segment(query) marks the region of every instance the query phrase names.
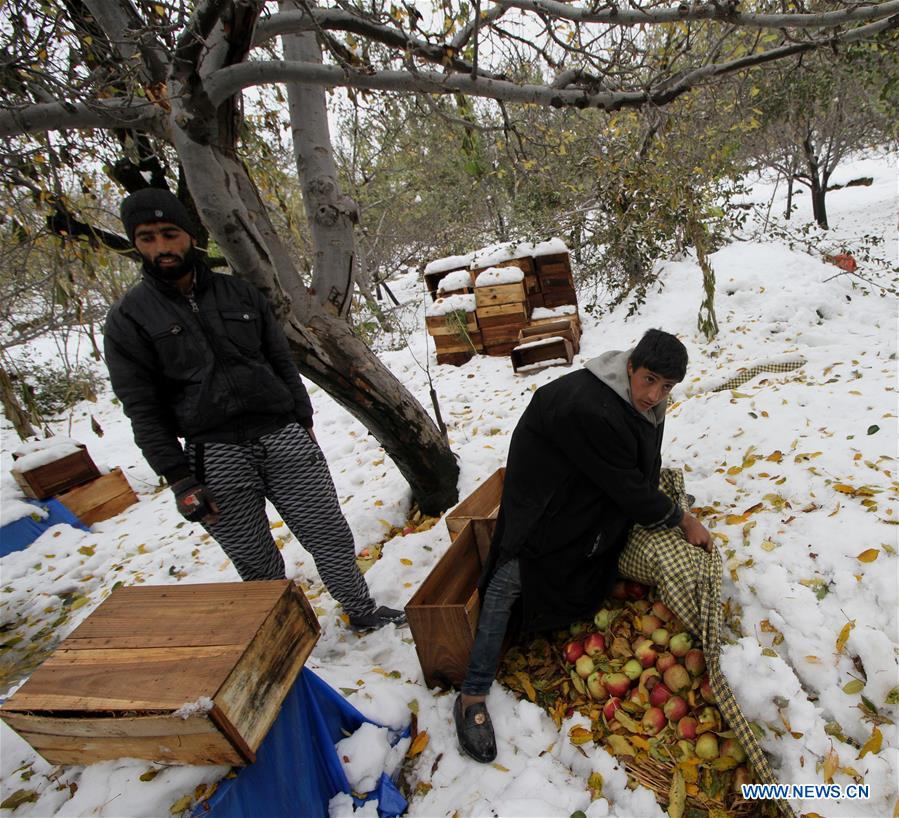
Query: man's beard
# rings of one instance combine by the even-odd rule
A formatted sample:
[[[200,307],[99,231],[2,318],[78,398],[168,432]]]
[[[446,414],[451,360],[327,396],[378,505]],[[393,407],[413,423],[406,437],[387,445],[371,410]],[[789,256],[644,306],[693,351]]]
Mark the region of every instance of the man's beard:
[[[162,256],[158,257],[155,261],[144,260],[143,264],[146,271],[149,275],[161,280],[171,282],[179,279],[193,270],[198,259],[199,255],[194,247],[190,247],[186,252],[180,264],[174,265],[161,265],[157,262]],[[170,258],[173,256],[165,256]]]

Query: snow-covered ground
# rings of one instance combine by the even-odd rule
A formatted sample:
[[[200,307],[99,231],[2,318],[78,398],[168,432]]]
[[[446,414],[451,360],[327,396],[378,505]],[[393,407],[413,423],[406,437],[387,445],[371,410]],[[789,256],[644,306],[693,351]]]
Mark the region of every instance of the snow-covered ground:
[[[795,809],[827,817],[895,815],[899,774],[898,706],[885,701],[897,684],[899,578],[897,574],[897,301],[823,261],[778,242],[736,241],[714,254],[720,334],[709,344],[695,330],[703,277],[694,260],[668,262],[638,315],[627,321],[625,308],[600,318],[583,315],[584,333],[575,366],[610,348],[627,349],[651,326],[677,333],[690,349],[691,365],[668,419],[665,447],[667,465],[682,467],[725,560],[725,585],[735,642],[724,650],[723,665],[746,715],[765,729],[763,742],[782,783],[823,783],[825,759],[838,785],[861,779],[872,787],[869,801],[792,801]],[[630,790],[616,760],[592,744],[574,748],[541,709],[494,685],[489,701],[498,737],[498,763],[484,767],[459,755],[450,714],[454,697],[426,689],[408,627],[361,636],[349,632],[317,575],[311,557],[269,511],[290,575],[300,581],[320,617],[323,633],[307,664],[335,688],[352,689],[351,704],[391,728],[407,724],[412,706],[430,740],[411,768],[410,816],[567,816],[579,808],[591,816],[663,815],[646,789]],[[132,442],[129,425],[106,387],[97,403],[83,404],[53,430],[85,443],[98,464],[122,467],[141,499],[138,505],[85,533],[60,525],[27,548],[2,559],[0,690],[11,693],[40,660],[109,594],[114,583],[192,583],[236,580],[234,568],[200,527],[185,523]],[[384,362],[428,408],[427,360],[460,469],[461,498],[504,463],[511,432],[535,388],[569,371],[558,367],[516,376],[507,358],[477,357],[463,367],[438,366],[425,331],[421,282],[411,274],[391,284],[399,299],[420,303],[419,329],[400,350],[382,353]],[[55,769],[4,724],[0,731],[0,801],[21,790],[34,795],[14,815],[166,816],[174,803],[227,772],[222,768],[164,768],[150,781],[139,778],[155,764],[135,760]],[[373,437],[320,389],[311,387],[317,430],[360,552],[406,521],[411,501],[409,489]],[[836,183],[870,174],[874,185],[841,189],[828,195],[831,243],[873,233],[887,238],[879,252],[896,264],[897,167],[894,161],[868,158],[842,168]],[[444,524],[392,539],[366,576],[378,603],[402,608],[450,543]],[[761,375],[735,390],[709,391],[746,366],[802,358],[802,369]],[[21,498],[9,473],[16,437],[7,427],[3,435],[0,485],[4,504]],[[752,190],[752,200],[781,210],[785,189],[760,181]],[[591,803],[586,780],[593,770],[604,774],[604,797]],[[810,219],[808,195],[802,195],[793,225]],[[863,710],[863,695],[877,710],[874,718]],[[92,429],[91,415],[105,432],[101,439]]]

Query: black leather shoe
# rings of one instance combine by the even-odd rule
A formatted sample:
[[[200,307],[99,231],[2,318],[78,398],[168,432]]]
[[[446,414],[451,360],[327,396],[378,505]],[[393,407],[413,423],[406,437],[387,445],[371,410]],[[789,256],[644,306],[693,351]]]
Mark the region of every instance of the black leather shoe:
[[[402,625],[406,623],[406,616],[404,612],[399,610],[391,609],[385,606],[381,606],[369,614],[350,616],[349,621],[350,626],[353,630],[360,631],[375,630],[389,624]]]
[[[481,763],[490,763],[496,758],[497,752],[494,732],[491,720],[485,704],[481,703],[475,703],[468,706],[463,715],[461,693],[457,698],[454,705],[454,717],[458,740],[461,748],[468,756]]]

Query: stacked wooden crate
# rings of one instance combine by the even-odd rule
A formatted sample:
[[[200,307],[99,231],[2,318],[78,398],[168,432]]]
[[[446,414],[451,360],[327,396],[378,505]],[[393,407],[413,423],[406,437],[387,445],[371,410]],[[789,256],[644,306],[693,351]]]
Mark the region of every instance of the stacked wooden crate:
[[[434,338],[438,364],[448,364],[459,365],[468,361],[472,356],[484,352],[484,347],[476,313],[476,296],[472,294],[455,294],[438,298],[426,308],[426,324],[428,333]]]
[[[511,352],[512,369],[517,373],[526,367],[531,368],[560,364],[569,365],[573,362],[573,356],[579,352],[580,330],[572,319],[552,322],[537,326],[532,325],[521,330],[518,344]]]
[[[137,502],[137,498],[121,471],[117,468],[102,476],[84,445],[63,437],[52,437],[45,440],[25,444],[12,454],[15,462],[11,473],[26,497],[43,500],[54,497],[87,525],[108,519]]]
[[[474,254],[470,253],[465,255],[452,256],[432,261],[425,266],[423,275],[426,288],[432,301],[439,297],[438,290],[441,280],[449,274],[460,271],[469,271]]]
[[[486,354],[496,356],[507,356],[517,344],[519,331],[528,324],[529,313],[524,281],[525,273],[517,266],[490,267],[478,272],[475,282],[475,291],[477,319]]]
[[[542,307],[553,308],[565,305],[576,305],[577,301],[567,248],[558,239],[536,246],[534,259],[537,278],[542,296]]]

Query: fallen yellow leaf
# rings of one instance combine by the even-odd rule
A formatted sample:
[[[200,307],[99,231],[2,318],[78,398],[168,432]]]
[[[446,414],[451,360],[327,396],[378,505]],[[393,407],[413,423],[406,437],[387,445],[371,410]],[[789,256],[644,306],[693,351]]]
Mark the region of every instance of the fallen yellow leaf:
[[[851,620],[843,626],[836,641],[836,653],[841,653],[853,628],[855,627],[855,620]]]
[[[413,564],[413,560],[406,558],[401,558],[400,560],[401,564],[409,566]]]
[[[864,563],[870,563],[874,561],[878,558],[879,554],[879,549],[870,548],[860,553],[857,557],[858,560]]]
[[[862,747],[857,759],[861,759],[868,753],[877,754],[881,749],[883,737],[879,729],[875,726],[871,736]]]
[[[573,744],[578,745],[593,741],[593,736],[592,731],[580,726],[574,726],[569,731],[569,739]]]
[[[407,752],[407,757],[414,757],[420,754],[427,746],[429,742],[429,733],[425,730],[418,733],[412,742]]]

